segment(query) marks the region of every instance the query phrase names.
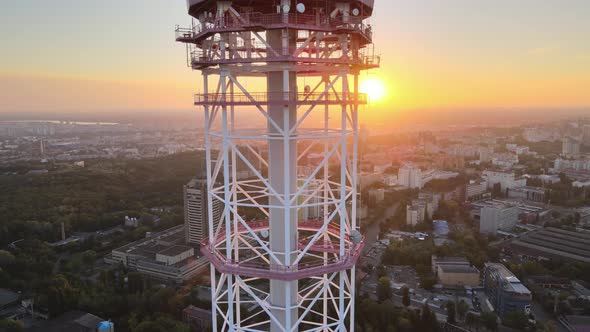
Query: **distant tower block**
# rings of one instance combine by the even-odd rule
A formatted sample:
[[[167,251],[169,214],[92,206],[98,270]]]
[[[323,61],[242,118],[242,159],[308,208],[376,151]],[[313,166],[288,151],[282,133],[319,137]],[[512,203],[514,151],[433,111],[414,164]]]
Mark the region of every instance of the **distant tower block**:
[[[228,1],[188,0],[188,12],[194,19],[192,28],[176,28],[177,40],[187,44],[189,66],[203,73],[202,93],[195,95],[195,104],[204,108],[209,231],[201,246],[203,252],[211,261],[213,331],[354,331],[355,266],[364,242],[356,223],[358,114],[359,106],[367,103],[367,96],[358,92],[359,72],[379,67],[379,58],[373,54],[371,26],[366,23],[373,10],[373,0],[321,1],[316,0],[286,1],[249,0]],[[213,220],[215,201],[222,203],[220,220]],[[238,169],[245,167],[251,173],[250,177],[238,177]],[[347,214],[348,203],[352,212]]]
[[[207,191],[207,184],[205,179],[193,178],[183,187],[184,199],[184,212],[186,239],[186,243],[199,245],[203,239],[208,236],[209,220],[208,216]],[[212,219],[215,221],[213,227],[216,228],[222,212],[222,203],[218,200],[214,200],[212,205]]]

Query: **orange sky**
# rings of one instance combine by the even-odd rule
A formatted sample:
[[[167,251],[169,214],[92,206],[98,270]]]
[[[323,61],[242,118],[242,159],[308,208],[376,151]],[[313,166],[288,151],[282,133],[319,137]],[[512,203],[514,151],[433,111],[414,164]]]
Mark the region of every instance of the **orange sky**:
[[[387,88],[388,97],[372,107],[371,113],[382,115],[405,109],[434,108],[569,108],[590,106],[590,23],[585,14],[590,13],[590,2],[583,0],[555,1],[543,0],[495,1],[490,3],[466,0],[441,1],[437,0],[377,0],[373,26],[376,48],[382,56],[382,68],[362,76],[383,81]],[[174,43],[174,24],[190,22],[185,10],[185,1],[141,0],[107,0],[97,3],[63,0],[40,3],[34,0],[22,0],[3,5],[0,15],[0,38],[4,42],[0,55],[0,112],[29,111],[191,110],[192,94],[200,89],[198,74],[185,67],[185,46]]]

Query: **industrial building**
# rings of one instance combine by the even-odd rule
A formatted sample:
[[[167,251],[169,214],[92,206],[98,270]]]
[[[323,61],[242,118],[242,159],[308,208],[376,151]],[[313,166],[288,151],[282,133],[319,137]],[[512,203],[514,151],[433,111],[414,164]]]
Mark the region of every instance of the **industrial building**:
[[[492,233],[498,224],[498,228],[495,231],[500,230],[504,231],[509,230],[509,226],[519,221],[530,223],[538,222],[548,218],[550,210],[545,207],[517,200],[503,200],[492,199],[468,203],[471,209],[470,213],[472,218],[480,221],[480,231],[482,224],[482,214],[485,207],[502,210],[503,209],[516,208],[516,222],[514,219],[514,211],[510,210],[510,215],[507,216],[500,213],[498,221],[499,219],[500,222],[502,217],[510,217],[509,222],[505,227],[500,227],[501,223],[497,224],[494,220],[489,219],[485,220],[491,224],[484,224],[484,232]],[[494,217],[494,214],[489,214],[485,217]],[[489,209],[487,213],[491,213]]]
[[[547,195],[546,189],[528,186],[521,187],[507,188],[507,194],[508,198],[520,200],[540,203],[544,203],[547,199]]]
[[[105,259],[106,262],[114,264],[122,264],[131,270],[140,272],[156,279],[170,282],[181,283],[190,279],[206,269],[208,265],[208,260],[204,257],[200,257],[195,254],[195,247],[185,245],[185,228],[183,224],[155,234],[148,234],[145,239],[134,242],[113,250],[110,257]]]
[[[459,265],[441,264],[437,266],[437,276],[440,284],[441,284],[445,287],[462,287],[466,286],[475,287],[480,285],[480,273],[478,269],[470,265]]]
[[[440,284],[441,284],[445,287],[455,288],[468,286],[473,287],[480,285],[480,273],[478,269],[472,266],[470,262],[464,257],[438,257],[434,255],[431,257],[432,271],[438,279]]]
[[[511,241],[510,247],[513,252],[523,255],[531,256],[543,259],[554,259],[576,261],[590,263],[590,232],[580,231],[572,231],[549,227],[529,232]]]
[[[115,327],[113,323],[90,313],[79,311],[69,311],[56,318],[46,321],[39,322],[39,326],[32,327],[29,331],[34,332],[115,332]]]
[[[431,263],[432,271],[435,275],[436,274],[439,266],[444,266],[442,265],[451,266],[469,266],[471,265],[469,261],[464,257],[437,257],[436,255],[432,255],[431,258]]]
[[[496,263],[485,263],[483,275],[483,285],[487,296],[497,315],[503,319],[508,314],[513,311],[529,312],[530,308],[530,304],[532,300],[532,295],[528,288],[524,286],[516,276],[502,264]]]
[[[201,179],[193,178],[183,187],[184,199],[184,215],[186,234],[186,242],[195,245],[199,245],[203,239],[209,236],[208,219],[207,188],[207,184],[206,179]],[[215,220],[214,227],[218,224],[221,216],[222,210],[221,202],[217,200],[212,200],[212,208],[213,220]]]
[[[482,207],[480,214],[480,233],[492,234],[496,234],[498,230],[509,231],[515,226],[518,220],[518,210],[516,207],[501,203],[494,204]]]

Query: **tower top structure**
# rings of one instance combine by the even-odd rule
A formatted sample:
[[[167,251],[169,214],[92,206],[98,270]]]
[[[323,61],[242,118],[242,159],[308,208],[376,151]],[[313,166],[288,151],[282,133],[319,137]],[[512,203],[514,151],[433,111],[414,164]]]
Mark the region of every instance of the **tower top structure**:
[[[333,13],[333,11],[342,8],[341,4],[348,4],[351,15],[363,17],[368,17],[372,15],[375,0],[298,0],[293,9],[289,3],[288,12],[303,14],[309,14],[319,10],[323,10],[329,13]],[[279,12],[284,12],[285,1],[251,0],[233,0],[232,3],[236,6],[241,7],[252,12],[256,12],[270,14]],[[187,0],[188,14],[199,19],[203,13],[214,13],[217,9],[218,0]],[[294,3],[294,1],[288,1],[286,2]]]

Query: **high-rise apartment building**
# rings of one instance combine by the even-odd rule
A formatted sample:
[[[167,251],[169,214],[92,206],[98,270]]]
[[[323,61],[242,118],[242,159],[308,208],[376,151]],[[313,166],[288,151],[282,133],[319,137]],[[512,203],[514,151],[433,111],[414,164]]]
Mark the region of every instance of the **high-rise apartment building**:
[[[580,146],[581,144],[579,140],[575,138],[569,136],[565,136],[562,142],[562,155],[566,157],[577,157],[580,153]]]
[[[208,221],[207,190],[207,184],[206,179],[193,178],[183,187],[184,199],[184,215],[186,234],[186,243],[198,245],[205,238],[209,236]],[[221,202],[217,200],[213,200],[212,205],[213,220],[215,221],[214,225],[218,224],[221,216],[222,208]]]
[[[415,188],[422,188],[423,185],[422,180],[422,173],[420,168],[411,163],[406,163],[399,168],[398,175],[398,184],[402,186],[414,189]]]

